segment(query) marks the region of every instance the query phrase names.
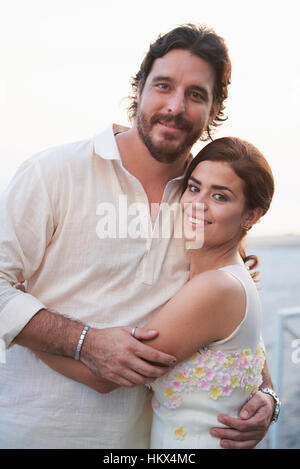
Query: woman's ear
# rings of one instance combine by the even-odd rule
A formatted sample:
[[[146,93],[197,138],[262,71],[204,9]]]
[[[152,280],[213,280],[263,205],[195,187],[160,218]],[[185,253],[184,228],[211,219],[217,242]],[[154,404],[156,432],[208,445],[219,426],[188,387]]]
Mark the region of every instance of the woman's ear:
[[[264,213],[263,209],[261,207],[257,207],[257,208],[250,210],[248,210],[242,218],[241,223],[242,228],[248,230],[255,224],[258,223],[258,222],[263,215]]]

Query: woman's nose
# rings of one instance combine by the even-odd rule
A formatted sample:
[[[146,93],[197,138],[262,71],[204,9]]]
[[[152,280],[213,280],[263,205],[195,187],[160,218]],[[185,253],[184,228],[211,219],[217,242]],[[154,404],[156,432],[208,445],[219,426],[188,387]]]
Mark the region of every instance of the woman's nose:
[[[200,197],[195,199],[194,199],[192,203],[192,212],[194,217],[199,219],[203,218],[201,214],[203,214],[207,209],[208,208],[206,200],[202,197]]]

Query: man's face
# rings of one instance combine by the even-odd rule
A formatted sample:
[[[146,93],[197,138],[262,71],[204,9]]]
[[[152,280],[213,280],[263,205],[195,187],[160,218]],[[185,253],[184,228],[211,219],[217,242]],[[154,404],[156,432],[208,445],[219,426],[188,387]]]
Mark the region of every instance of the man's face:
[[[145,83],[143,90],[139,95],[136,119],[136,124],[140,137],[153,157],[160,162],[171,163],[179,158],[184,157],[190,152],[191,148],[214,117],[212,112],[214,80],[215,76],[213,68],[209,63],[185,50],[176,49],[169,52],[164,56],[155,60]]]

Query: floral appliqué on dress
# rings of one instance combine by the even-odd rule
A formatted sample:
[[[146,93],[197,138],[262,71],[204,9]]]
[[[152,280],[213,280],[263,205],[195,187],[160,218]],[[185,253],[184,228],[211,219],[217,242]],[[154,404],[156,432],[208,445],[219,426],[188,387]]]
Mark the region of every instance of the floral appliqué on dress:
[[[255,354],[249,349],[234,353],[227,353],[220,351],[214,351],[207,348],[195,353],[188,359],[152,384],[153,390],[157,387],[162,390],[164,398],[162,403],[169,408],[175,408],[180,407],[182,400],[182,393],[193,392],[200,390],[208,392],[209,396],[214,400],[224,397],[230,396],[234,389],[239,388],[252,394],[257,390],[262,381],[261,373],[264,365],[265,359],[264,349],[258,347]]]

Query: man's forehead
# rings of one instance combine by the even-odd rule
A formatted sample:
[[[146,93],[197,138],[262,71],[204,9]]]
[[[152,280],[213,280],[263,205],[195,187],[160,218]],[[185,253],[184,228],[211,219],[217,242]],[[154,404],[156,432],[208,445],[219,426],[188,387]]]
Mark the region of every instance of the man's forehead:
[[[181,49],[173,49],[163,56],[158,58],[154,61],[150,72],[148,76],[148,80],[154,80],[158,77],[163,77],[175,80],[184,77],[186,79],[202,82],[205,80],[214,82],[214,78],[215,74],[212,65],[208,62],[200,57],[193,54],[189,51]]]

